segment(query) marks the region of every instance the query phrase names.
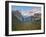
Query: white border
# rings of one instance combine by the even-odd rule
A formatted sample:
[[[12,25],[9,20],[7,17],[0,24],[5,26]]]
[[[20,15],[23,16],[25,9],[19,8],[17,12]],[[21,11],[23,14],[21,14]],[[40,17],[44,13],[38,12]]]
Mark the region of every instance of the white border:
[[[43,24],[44,20],[43,21],[44,17],[43,19],[44,14],[43,11],[44,7],[43,9],[44,6],[39,4],[31,4],[19,3],[9,3],[9,35],[14,34],[21,34],[32,33],[40,33],[44,32],[44,22]],[[12,31],[12,21],[11,17],[12,19],[11,12],[11,7],[12,5],[21,6],[32,6],[41,7],[41,15],[42,13],[41,20],[41,30],[33,30],[21,31]]]

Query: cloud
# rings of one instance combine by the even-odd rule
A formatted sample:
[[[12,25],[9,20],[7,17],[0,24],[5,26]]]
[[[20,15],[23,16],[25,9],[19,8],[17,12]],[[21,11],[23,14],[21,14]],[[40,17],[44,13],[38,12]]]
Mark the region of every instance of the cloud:
[[[32,16],[36,13],[41,13],[41,8],[39,7],[33,7],[32,10],[22,11],[21,12],[22,16],[27,16],[25,17]]]

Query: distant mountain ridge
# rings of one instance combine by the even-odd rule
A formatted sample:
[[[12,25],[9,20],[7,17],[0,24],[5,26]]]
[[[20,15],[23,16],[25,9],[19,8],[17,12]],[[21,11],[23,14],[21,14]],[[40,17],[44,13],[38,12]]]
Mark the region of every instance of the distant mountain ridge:
[[[16,16],[19,20],[23,21],[22,20],[24,21],[29,20],[39,20],[41,17],[41,10],[36,8],[33,8],[35,9],[25,11],[21,11],[17,10],[11,12],[15,15],[13,16]]]

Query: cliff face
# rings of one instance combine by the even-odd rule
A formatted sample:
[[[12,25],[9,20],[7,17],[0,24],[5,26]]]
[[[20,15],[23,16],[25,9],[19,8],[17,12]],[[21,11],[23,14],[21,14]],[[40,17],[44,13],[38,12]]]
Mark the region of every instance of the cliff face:
[[[22,11],[17,10],[16,11],[12,11],[13,14],[16,18],[17,16],[17,20],[18,19],[21,21],[27,21],[38,20],[41,18],[41,13],[38,12],[36,13],[32,11],[20,12]]]
[[[27,13],[29,12],[21,12],[17,10],[16,11],[12,11],[12,12],[16,18],[20,20],[21,21],[29,21],[30,20],[31,22],[31,13],[33,12]]]

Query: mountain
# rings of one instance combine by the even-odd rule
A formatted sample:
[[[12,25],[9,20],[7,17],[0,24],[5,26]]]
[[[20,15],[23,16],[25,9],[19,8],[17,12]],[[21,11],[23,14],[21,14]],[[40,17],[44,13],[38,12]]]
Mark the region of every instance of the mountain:
[[[41,10],[36,8],[31,9],[33,10],[22,11],[16,10],[17,11],[12,11],[12,12],[14,15],[15,16],[20,20],[22,21],[24,18],[25,22],[27,19],[31,19],[32,17],[32,21],[33,20],[37,19],[38,21],[38,18],[41,18]]]

